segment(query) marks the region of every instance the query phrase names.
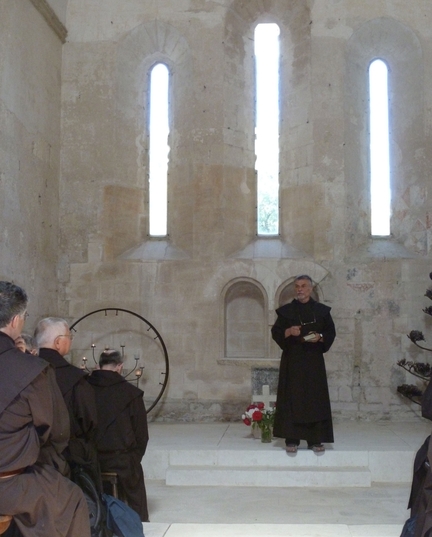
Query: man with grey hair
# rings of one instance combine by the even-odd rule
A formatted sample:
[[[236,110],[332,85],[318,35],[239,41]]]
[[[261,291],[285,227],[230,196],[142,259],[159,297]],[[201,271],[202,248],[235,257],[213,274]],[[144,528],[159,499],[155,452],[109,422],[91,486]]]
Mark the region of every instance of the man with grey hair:
[[[296,277],[294,283],[296,298],[291,302],[282,306],[276,310],[277,318],[272,330],[272,337],[282,350],[273,433],[276,437],[285,438],[286,452],[295,454],[302,439],[306,440],[310,449],[317,453],[325,452],[324,443],[334,442],[330,402],[324,358],[323,354],[329,350],[336,336],[335,327],[330,312],[331,308],[314,300],[311,296],[313,292],[313,282],[309,275],[304,274]]]
[[[97,424],[97,414],[94,393],[87,381],[87,373],[69,363],[64,357],[69,353],[73,337],[67,323],[63,318],[50,317],[41,320],[37,325],[34,336],[39,349],[39,356],[48,362],[54,367],[58,384],[69,412],[70,424],[70,442],[65,455],[72,469],[77,465],[86,468],[89,472],[99,490],[101,490],[100,474],[95,441]]]
[[[2,372],[0,381],[0,513],[12,515],[19,530],[24,537],[52,537],[60,535],[70,537],[90,537],[89,516],[86,501],[80,488],[66,478],[40,455],[46,446],[53,446],[60,454],[68,442],[68,415],[50,367],[45,360],[24,353],[17,348],[14,341],[21,333],[24,324],[28,299],[24,290],[10,282],[0,281],[0,365]],[[62,412],[62,424],[58,419]]]

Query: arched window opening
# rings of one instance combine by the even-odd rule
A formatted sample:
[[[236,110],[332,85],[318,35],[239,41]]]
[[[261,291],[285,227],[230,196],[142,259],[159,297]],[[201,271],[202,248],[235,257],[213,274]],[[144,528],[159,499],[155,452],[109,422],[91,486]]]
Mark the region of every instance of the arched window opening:
[[[278,25],[274,23],[257,24],[255,31],[255,42],[256,100],[255,147],[257,182],[257,235],[277,235],[279,231],[279,61],[279,38],[280,30]]]
[[[159,63],[152,68],[150,76],[150,106],[149,129],[149,235],[162,237],[167,235],[167,199],[169,148],[168,142],[169,128],[169,72],[166,65]]]
[[[389,133],[389,105],[388,82],[388,66],[381,60],[375,60],[369,66],[369,99],[370,105],[369,114],[370,136],[370,185],[371,207],[371,236],[390,236],[391,197],[390,176]]]

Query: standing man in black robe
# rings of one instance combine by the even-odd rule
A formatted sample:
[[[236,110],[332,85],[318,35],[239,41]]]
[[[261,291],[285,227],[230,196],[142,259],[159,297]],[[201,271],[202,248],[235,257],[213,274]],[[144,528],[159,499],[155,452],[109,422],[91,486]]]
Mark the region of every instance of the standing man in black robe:
[[[51,317],[39,321],[34,334],[39,351],[39,356],[48,362],[54,367],[58,384],[69,412],[70,424],[70,442],[65,454],[66,458],[73,469],[75,465],[83,467],[88,471],[100,492],[102,487],[96,447],[97,413],[94,393],[87,381],[87,373],[69,363],[64,357],[69,353],[73,337],[67,323],[64,319]]]
[[[0,366],[2,373],[0,377],[0,513],[13,516],[21,534],[25,537],[52,537],[60,535],[67,537],[90,537],[89,516],[86,501],[80,489],[55,468],[53,456],[60,461],[62,452],[68,441],[68,415],[49,364],[44,360],[26,354],[15,347],[14,341],[21,333],[24,324],[28,299],[24,290],[9,282],[0,281]]]
[[[97,447],[102,472],[116,472],[118,476],[120,498],[126,501],[130,507],[138,513],[143,522],[149,522],[145,484],[141,461],[145,453],[149,437],[146,412],[143,399],[143,391],[129,383],[121,374],[123,362],[120,352],[113,350],[106,350],[100,354],[99,364],[100,370],[94,370],[89,378],[89,382],[94,388],[98,413],[98,428]]]
[[[277,319],[271,331],[273,338],[282,350],[273,435],[285,439],[287,453],[296,453],[301,439],[306,440],[310,449],[317,453],[325,451],[323,443],[334,443],[331,411],[326,372],[323,353],[329,350],[336,336],[334,323],[330,314],[330,307],[315,301],[311,296],[313,289],[312,279],[307,274],[296,277],[294,284],[297,298],[276,310]]]

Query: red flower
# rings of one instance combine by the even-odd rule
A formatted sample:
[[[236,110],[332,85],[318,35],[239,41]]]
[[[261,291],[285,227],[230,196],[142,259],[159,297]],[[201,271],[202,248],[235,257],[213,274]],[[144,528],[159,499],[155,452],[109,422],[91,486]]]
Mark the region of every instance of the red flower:
[[[261,421],[263,416],[262,412],[260,410],[256,410],[252,415],[252,420],[255,421]]]
[[[247,407],[246,411],[250,411],[249,410],[257,408],[257,406],[254,402],[253,404],[251,404]]]
[[[263,402],[261,402],[257,403],[257,405],[258,409],[263,410],[265,406]]]
[[[249,426],[251,425],[251,420],[247,417],[246,416],[243,420],[244,423]]]

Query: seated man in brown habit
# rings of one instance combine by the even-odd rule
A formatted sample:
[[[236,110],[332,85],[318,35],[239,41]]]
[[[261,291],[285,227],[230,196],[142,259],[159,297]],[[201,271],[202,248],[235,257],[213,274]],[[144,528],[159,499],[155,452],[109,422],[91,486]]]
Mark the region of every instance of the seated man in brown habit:
[[[46,361],[24,353],[15,347],[14,341],[21,333],[24,324],[28,299],[24,290],[9,282],[0,281],[0,290],[0,391],[0,514],[12,515],[23,537],[52,537],[60,535],[67,537],[90,537],[89,516],[86,501],[80,488],[63,476],[51,463],[54,452],[59,458],[68,441],[68,415],[51,369]]]
[[[102,472],[116,472],[118,476],[120,497],[124,501],[139,514],[143,523],[148,521],[147,499],[141,462],[145,452],[148,440],[148,430],[146,412],[143,399],[143,391],[132,385],[121,376],[123,365],[121,354],[115,350],[105,350],[100,356],[99,363],[100,369],[92,372],[89,381],[95,391],[98,414],[98,428],[97,445],[100,465]]]

